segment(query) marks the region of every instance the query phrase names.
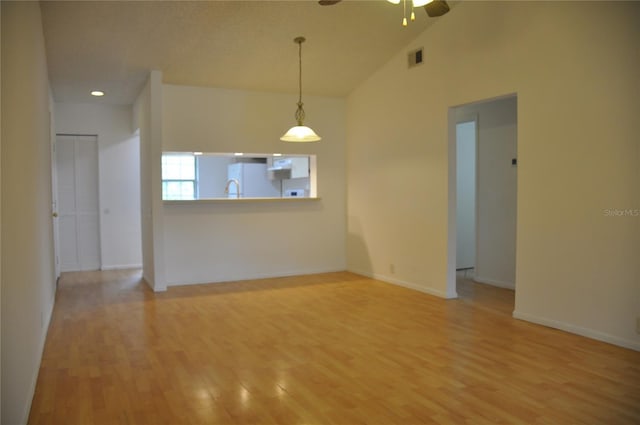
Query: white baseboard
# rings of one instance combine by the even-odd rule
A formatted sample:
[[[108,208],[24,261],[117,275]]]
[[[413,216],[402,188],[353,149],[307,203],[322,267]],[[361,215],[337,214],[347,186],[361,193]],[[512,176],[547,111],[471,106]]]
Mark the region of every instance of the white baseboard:
[[[102,265],[101,270],[105,271],[114,270],[119,270],[136,269],[140,269],[142,268],[142,264],[127,264],[123,265],[110,265],[106,266]]]
[[[29,390],[30,397],[28,401],[22,416],[23,418],[22,423],[27,424],[34,396],[43,356],[46,341],[55,303],[55,294],[50,305],[44,315],[43,327],[44,331],[40,342],[39,343],[39,362],[32,378]]]
[[[388,283],[414,290],[436,296],[440,298],[449,299],[454,299],[458,297],[457,293],[455,289],[450,294],[442,291],[416,284],[417,283],[410,282],[376,273],[367,272],[349,267],[348,271]]]
[[[174,286],[181,286],[203,284],[214,283],[231,282],[249,280],[266,279],[293,276],[298,276],[314,274],[341,272],[345,271],[344,267],[340,269],[328,268],[330,269],[321,269],[301,270],[266,273],[251,273],[239,275],[238,274],[218,276],[211,279],[199,279],[175,281],[167,281],[167,287]]]
[[[475,275],[473,278],[474,281],[481,283],[499,287],[509,289],[515,289],[515,284],[512,282],[508,282],[491,279],[485,278]]]
[[[582,336],[637,351],[640,351],[640,342],[624,339],[605,333],[559,321],[536,316],[514,310],[513,315],[514,318],[553,328]]]
[[[164,292],[167,290],[166,286],[163,288],[155,288],[153,284],[152,285],[151,280],[143,275],[142,278],[143,282],[154,292]]]

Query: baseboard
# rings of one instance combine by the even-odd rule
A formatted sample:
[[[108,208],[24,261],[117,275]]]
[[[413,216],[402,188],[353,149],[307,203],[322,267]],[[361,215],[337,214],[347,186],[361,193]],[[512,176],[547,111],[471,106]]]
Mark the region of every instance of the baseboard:
[[[485,278],[475,275],[472,279],[477,282],[490,285],[508,289],[515,289],[515,284],[512,282],[499,281],[497,280]]]
[[[454,299],[458,297],[457,293],[455,289],[450,293],[448,293],[431,288],[426,287],[417,284],[381,274],[369,272],[352,268],[349,268],[348,271],[374,279],[421,292],[441,298],[448,299]]]
[[[151,281],[144,273],[144,269],[143,272],[142,279],[147,286],[152,290],[153,290],[153,284],[152,286]]]
[[[142,264],[127,264],[123,265],[112,265],[106,266],[102,265],[101,270],[105,271],[114,270],[119,270],[136,269],[140,269],[142,268]]]
[[[34,374],[32,377],[31,384],[29,392],[31,396],[28,401],[22,416],[23,418],[22,423],[26,424],[28,421],[31,408],[34,396],[43,356],[49,328],[55,304],[55,296],[54,296],[44,318],[43,326],[44,332],[41,339],[39,349],[39,361]]]
[[[638,342],[621,338],[605,333],[559,321],[540,317],[517,311],[513,311],[513,316],[514,318],[553,328],[586,337],[592,339],[608,343],[625,348],[631,349],[636,351],[640,351],[640,342]]]
[[[332,273],[345,271],[344,267],[340,269],[331,268],[327,269],[321,269],[301,270],[266,273],[252,273],[240,275],[227,275],[205,280],[199,279],[175,281],[167,281],[167,287],[174,286],[180,286],[228,282],[264,279],[285,277],[294,276],[300,276],[313,274]]]

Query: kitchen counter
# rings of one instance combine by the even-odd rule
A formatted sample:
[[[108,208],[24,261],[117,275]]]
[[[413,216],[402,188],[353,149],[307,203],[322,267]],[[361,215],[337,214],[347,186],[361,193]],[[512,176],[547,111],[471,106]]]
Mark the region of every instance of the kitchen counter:
[[[195,204],[210,203],[215,204],[220,203],[224,204],[235,203],[241,203],[284,202],[294,202],[317,201],[322,199],[319,197],[287,197],[277,198],[273,197],[269,198],[242,197],[240,198],[214,198],[190,200],[163,200],[163,204],[168,205],[176,205]]]

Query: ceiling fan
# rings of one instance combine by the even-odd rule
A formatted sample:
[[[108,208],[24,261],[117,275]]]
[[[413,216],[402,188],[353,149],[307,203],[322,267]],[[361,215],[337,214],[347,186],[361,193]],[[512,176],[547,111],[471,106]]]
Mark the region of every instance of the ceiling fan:
[[[450,9],[446,1],[444,0],[412,0],[413,6],[416,7],[423,6],[427,13],[431,17],[438,17],[443,15],[447,13]],[[335,5],[343,0],[319,0],[318,3],[323,6],[328,6]],[[395,4],[399,4],[401,0],[386,0],[389,2]]]

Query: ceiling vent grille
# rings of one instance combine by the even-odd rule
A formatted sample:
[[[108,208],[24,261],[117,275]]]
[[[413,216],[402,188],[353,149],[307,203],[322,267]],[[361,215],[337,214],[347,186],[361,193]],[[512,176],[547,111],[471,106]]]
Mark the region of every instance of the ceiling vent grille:
[[[410,68],[414,67],[423,63],[423,49],[422,47],[420,48],[412,51],[408,53],[408,67]]]

